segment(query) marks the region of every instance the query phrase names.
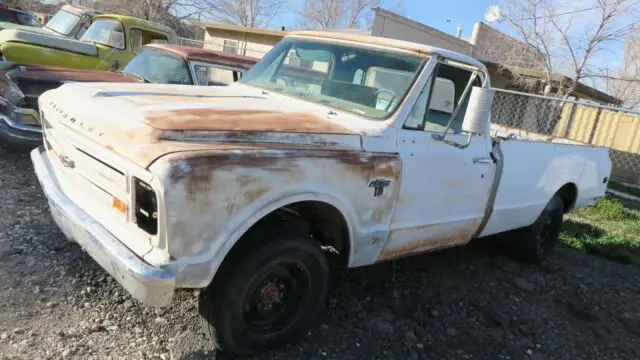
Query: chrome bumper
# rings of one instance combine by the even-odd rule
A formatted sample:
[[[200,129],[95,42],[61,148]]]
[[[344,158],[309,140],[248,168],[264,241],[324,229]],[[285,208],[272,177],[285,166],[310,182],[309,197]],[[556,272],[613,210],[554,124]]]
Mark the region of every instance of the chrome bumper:
[[[49,203],[51,213],[55,221],[66,236],[80,245],[93,259],[125,288],[133,297],[150,306],[164,306],[170,304],[174,293],[176,279],[172,272],[155,267],[142,260],[126,247],[105,228],[79,207],[63,193],[55,176],[49,160],[43,147],[39,147],[31,151],[31,156],[35,171]]]
[[[25,125],[14,121],[4,114],[0,114],[0,141],[6,142],[12,145],[33,148],[42,144],[42,130],[40,126]]]

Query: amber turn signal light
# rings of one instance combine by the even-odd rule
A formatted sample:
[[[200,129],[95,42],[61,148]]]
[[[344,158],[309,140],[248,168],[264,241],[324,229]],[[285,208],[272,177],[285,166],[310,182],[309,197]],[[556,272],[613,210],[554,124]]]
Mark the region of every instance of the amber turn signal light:
[[[125,214],[127,211],[127,207],[126,203],[114,197],[112,203],[113,208],[120,212],[121,213]]]

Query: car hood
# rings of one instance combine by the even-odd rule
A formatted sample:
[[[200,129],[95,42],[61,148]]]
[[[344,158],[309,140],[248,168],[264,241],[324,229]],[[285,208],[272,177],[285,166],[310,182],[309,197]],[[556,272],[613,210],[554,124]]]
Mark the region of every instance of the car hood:
[[[35,32],[44,33],[48,33],[50,32],[43,27],[28,26],[19,24],[18,24],[7,22],[0,22],[0,30],[6,29],[15,30],[21,30]]]
[[[66,85],[46,93],[40,98],[40,105],[49,122],[59,123],[146,168],[157,158],[168,153],[190,150],[210,149],[233,144],[272,146],[276,144],[328,148],[354,148],[361,149],[360,138],[362,131],[358,129],[357,122],[348,126],[351,115],[338,116],[321,106],[295,99],[272,95],[247,86],[211,87],[144,84],[107,84],[103,83],[81,84],[75,83]]]
[[[47,31],[39,32],[20,30],[14,30],[7,29],[0,31],[0,44],[7,42],[15,42],[24,43],[71,52],[91,56],[98,56],[98,49],[94,44],[73,39],[49,34]]]

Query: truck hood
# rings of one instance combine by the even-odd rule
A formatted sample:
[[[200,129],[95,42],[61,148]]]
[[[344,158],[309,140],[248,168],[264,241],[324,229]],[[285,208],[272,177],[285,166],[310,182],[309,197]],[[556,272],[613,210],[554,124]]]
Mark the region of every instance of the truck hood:
[[[51,33],[51,31],[43,27],[28,26],[24,25],[7,22],[0,22],[0,30],[6,29],[19,30],[29,31],[41,33]]]
[[[80,41],[65,37],[47,34],[48,33],[20,30],[14,30],[6,29],[1,31],[0,32],[0,44],[7,42],[16,42],[25,43],[77,53],[90,56],[98,56],[98,50],[94,44]]]
[[[282,146],[361,149],[360,140],[361,131],[348,125],[348,118],[338,118],[321,106],[290,98],[285,103],[257,89],[246,86],[210,87],[144,84],[72,83],[45,93],[40,99],[40,106],[49,122],[55,117],[55,121],[125,157],[142,167],[147,167],[157,158],[168,153],[191,150],[204,150],[214,148],[234,146],[261,146],[265,147]]]

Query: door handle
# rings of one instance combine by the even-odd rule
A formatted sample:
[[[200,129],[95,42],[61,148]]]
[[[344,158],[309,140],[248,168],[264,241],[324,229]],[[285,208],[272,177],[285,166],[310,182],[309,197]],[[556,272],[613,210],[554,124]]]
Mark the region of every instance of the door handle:
[[[478,158],[473,158],[473,163],[476,164],[489,164],[493,162],[494,161],[490,158],[486,158],[480,157]]]

